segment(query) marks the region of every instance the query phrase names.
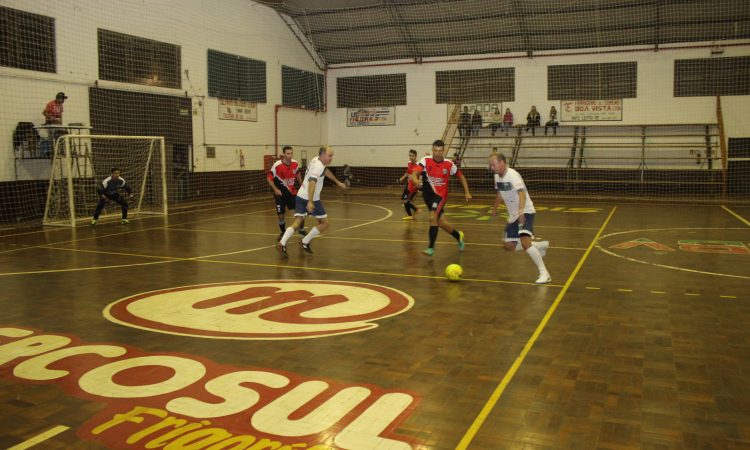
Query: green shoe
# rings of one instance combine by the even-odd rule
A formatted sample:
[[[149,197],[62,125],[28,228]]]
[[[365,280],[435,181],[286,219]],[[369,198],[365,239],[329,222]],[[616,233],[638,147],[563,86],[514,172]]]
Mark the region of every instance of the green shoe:
[[[459,231],[459,240],[458,245],[459,251],[463,251],[465,247],[464,237],[464,233],[461,231]]]
[[[122,219],[121,222],[123,224],[128,224],[130,223],[128,219]]]
[[[435,255],[434,254],[434,248],[431,247],[426,249],[422,252],[426,255],[431,256]]]
[[[97,220],[95,219],[91,221],[90,224],[91,226],[95,226],[97,224]]]

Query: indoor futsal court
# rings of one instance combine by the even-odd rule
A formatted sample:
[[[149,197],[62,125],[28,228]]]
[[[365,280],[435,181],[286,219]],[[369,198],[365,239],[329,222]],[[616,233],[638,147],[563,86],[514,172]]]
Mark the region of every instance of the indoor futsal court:
[[[0,0],[0,338],[0,449],[205,450],[750,450],[750,21],[750,2],[735,0],[574,0],[559,2],[488,0],[86,0]]]

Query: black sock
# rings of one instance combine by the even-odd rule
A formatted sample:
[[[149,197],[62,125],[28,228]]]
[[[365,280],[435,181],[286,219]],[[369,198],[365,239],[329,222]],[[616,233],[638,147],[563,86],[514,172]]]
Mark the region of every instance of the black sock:
[[[454,229],[451,233],[452,236],[458,241],[460,241],[460,235],[458,230]]]
[[[416,212],[417,210],[416,206],[411,203],[412,202],[407,202],[407,204],[409,208],[414,210]]]
[[[278,224],[281,232],[284,233],[286,229],[286,227],[285,222],[279,222]]]
[[[404,208],[408,216],[409,216],[413,215],[411,214],[410,203],[406,202],[408,203],[404,203]]]
[[[429,233],[430,242],[429,246],[430,248],[434,248],[436,237],[437,239],[438,231],[438,226],[430,226]]]

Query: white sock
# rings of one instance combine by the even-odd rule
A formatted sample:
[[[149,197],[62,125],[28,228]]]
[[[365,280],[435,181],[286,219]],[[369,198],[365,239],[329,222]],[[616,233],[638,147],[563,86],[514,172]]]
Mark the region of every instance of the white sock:
[[[285,246],[287,242],[291,237],[294,233],[295,231],[293,227],[287,227],[284,234],[280,241],[281,244]]]
[[[318,236],[320,232],[317,227],[313,227],[308,233],[302,240],[303,244],[308,244],[312,241],[311,240]]]
[[[536,247],[532,245],[526,251],[529,256],[538,268],[540,274],[544,273],[548,273],[542,257],[540,252]]]
[[[549,241],[535,241],[531,244],[541,252],[543,258],[549,246]]]

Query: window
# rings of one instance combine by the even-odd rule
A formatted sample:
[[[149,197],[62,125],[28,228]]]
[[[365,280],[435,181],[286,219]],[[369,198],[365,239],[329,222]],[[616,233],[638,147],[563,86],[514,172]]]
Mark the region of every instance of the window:
[[[397,74],[366,76],[360,76],[337,78],[337,107],[342,108],[351,108],[381,106],[387,106],[406,105],[406,73]]]
[[[120,82],[180,89],[181,85],[181,50],[179,46],[134,36],[98,29],[99,75],[100,79]]]
[[[208,50],[208,90],[209,96],[227,99],[266,103],[266,62],[260,61],[221,52],[214,50]]]
[[[56,73],[56,51],[55,22],[53,18],[4,7],[0,7],[0,65],[8,67],[52,73]]]
[[[579,100],[635,98],[637,93],[637,62],[622,62],[618,63],[584,64],[548,66],[548,100]]]
[[[675,60],[674,73],[674,97],[732,95],[750,95],[750,57],[728,57],[726,58],[711,58],[680,60]]]
[[[495,68],[491,69],[440,71],[436,72],[436,103],[458,104],[480,102],[499,102],[515,100],[515,68]]]
[[[309,109],[322,110],[325,105],[324,80],[323,75],[301,70],[286,66],[282,66],[282,104],[288,106],[304,107]]]

